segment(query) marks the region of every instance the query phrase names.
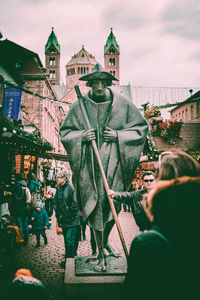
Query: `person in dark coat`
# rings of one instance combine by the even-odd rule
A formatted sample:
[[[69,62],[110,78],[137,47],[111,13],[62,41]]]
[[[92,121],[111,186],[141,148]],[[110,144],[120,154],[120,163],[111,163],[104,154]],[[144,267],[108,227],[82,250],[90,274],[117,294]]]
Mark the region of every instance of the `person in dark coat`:
[[[26,190],[27,184],[22,174],[16,174],[16,182],[12,187],[12,196],[13,196],[11,208],[11,215],[15,217],[15,220],[16,224],[19,228],[23,236],[24,240],[24,245],[27,245],[28,243],[29,228],[28,224],[29,208],[27,202],[27,198],[25,188]]]
[[[82,81],[87,81],[87,86],[91,86],[91,90],[83,97],[83,101],[88,117],[90,123],[91,129],[87,128],[83,113],[82,112],[79,101],[74,102],[60,130],[61,138],[63,144],[67,152],[70,165],[73,174],[72,179],[78,197],[80,209],[83,210],[88,224],[95,232],[98,248],[98,264],[95,271],[106,271],[106,258],[104,248],[112,255],[116,256],[114,249],[112,249],[108,241],[109,235],[115,223],[114,218],[112,213],[96,158],[92,149],[92,141],[96,141],[98,150],[110,189],[121,191],[129,189],[143,149],[148,128],[147,122],[133,103],[127,98],[110,87],[113,81],[117,80],[113,75],[105,71],[100,64],[96,64],[91,72],[78,79]],[[118,215],[121,209],[121,204],[115,202],[115,208]]]
[[[58,226],[62,228],[63,235],[64,239],[65,249],[65,261],[61,262],[61,267],[65,267],[67,257],[68,258],[72,258],[77,255],[77,251],[79,238],[80,228],[80,213],[77,202],[76,194],[73,187],[69,182],[66,171],[62,170],[57,173],[56,178],[57,183],[58,187],[54,199],[54,208],[56,217],[58,224]]]
[[[144,204],[145,206],[145,199],[147,195],[147,194],[151,189],[152,188],[155,181],[155,177],[153,172],[151,171],[145,171],[142,176],[143,184],[143,188],[139,189],[135,191],[127,192],[114,192],[113,190],[109,190],[108,194],[116,201],[120,202],[121,203],[127,203],[131,206],[131,210],[136,223],[139,228],[140,232],[151,228],[152,224],[147,215],[143,206]]]
[[[41,185],[36,179],[36,177],[34,173],[30,173],[28,176],[28,187],[32,195],[34,193],[38,193],[41,187]]]
[[[34,233],[36,237],[36,241],[37,241],[36,247],[40,247],[40,236],[41,234],[44,240],[44,244],[47,245],[48,242],[47,237],[45,231],[48,227],[49,223],[48,222],[48,215],[43,205],[42,201],[38,201],[32,215],[32,220]]]
[[[54,192],[51,190],[49,190],[47,194],[44,198],[45,202],[45,208],[47,212],[49,219],[49,228],[51,228],[51,219],[53,212],[53,204]]]
[[[155,186],[150,192],[148,196],[146,210],[153,224],[152,229],[143,232],[136,236],[131,244],[130,253],[128,261],[128,272],[124,284],[123,297],[131,294],[135,300],[158,299],[200,299],[199,280],[200,258],[200,239],[199,235],[200,221],[200,166],[192,157],[185,153],[180,151],[162,153],[159,160],[159,172],[158,179]]]

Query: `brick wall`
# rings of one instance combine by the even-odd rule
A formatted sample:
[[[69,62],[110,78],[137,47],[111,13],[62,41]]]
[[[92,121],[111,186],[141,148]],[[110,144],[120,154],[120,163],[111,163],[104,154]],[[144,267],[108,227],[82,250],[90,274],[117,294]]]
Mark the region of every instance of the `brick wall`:
[[[39,99],[38,97],[22,92],[22,99],[21,103],[23,112],[25,116],[24,120],[25,124],[29,124],[34,123],[40,131],[42,138],[51,143],[55,151],[64,154],[65,152],[64,148],[61,143],[60,138],[59,132],[60,124],[63,122],[64,116],[62,112],[59,108],[58,104],[45,99]],[[26,81],[26,89],[45,97],[48,97],[52,99],[55,97],[51,87],[46,79],[42,80],[30,80]]]
[[[75,65],[66,66],[66,87],[71,89],[72,88],[80,82],[79,79],[82,76],[86,74],[91,72],[93,67],[94,67],[94,64],[73,64]],[[73,69],[74,70],[74,74],[72,75],[68,75],[69,71]]]

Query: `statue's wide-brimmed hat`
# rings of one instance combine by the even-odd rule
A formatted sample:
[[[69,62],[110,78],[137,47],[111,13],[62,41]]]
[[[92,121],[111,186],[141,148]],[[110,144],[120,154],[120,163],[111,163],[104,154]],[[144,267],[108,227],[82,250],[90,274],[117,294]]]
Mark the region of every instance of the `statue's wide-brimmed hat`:
[[[119,81],[110,73],[106,72],[100,64],[96,64],[90,73],[87,74],[79,78],[79,80],[84,81],[91,81],[99,79],[110,81]]]

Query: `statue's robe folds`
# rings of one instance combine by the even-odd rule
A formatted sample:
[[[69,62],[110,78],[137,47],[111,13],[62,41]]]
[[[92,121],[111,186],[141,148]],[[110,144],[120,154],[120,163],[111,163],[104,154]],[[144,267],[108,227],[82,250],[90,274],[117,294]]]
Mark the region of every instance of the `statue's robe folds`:
[[[97,140],[96,139],[97,146],[109,187],[111,189],[115,191],[124,191],[129,189],[133,179],[135,170],[139,162],[141,153],[143,149],[148,128],[147,123],[134,104],[127,98],[119,94],[114,92],[110,89],[113,101],[97,103],[90,99],[86,94],[83,101],[90,122],[91,128],[95,128]],[[72,106],[60,130],[61,138],[63,144],[66,150],[69,162],[72,172],[72,179],[77,195],[80,207],[84,211],[88,225],[96,230],[103,231],[105,224],[113,219],[113,217],[106,194],[103,182],[92,146],[91,142],[82,142],[84,131],[88,129],[79,103],[77,100]],[[103,142],[103,132],[106,125],[117,132],[117,142]],[[120,212],[121,204],[114,202],[117,214]]]

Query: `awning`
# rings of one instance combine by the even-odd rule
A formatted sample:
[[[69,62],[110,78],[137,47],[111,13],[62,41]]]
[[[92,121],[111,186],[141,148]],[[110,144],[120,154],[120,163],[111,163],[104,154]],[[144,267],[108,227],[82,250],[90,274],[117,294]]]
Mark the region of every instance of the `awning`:
[[[45,147],[36,143],[25,137],[15,134],[16,135],[8,136],[0,136],[0,148],[5,151],[13,152],[14,154],[29,155],[35,155],[33,156],[40,155],[41,153],[45,153],[46,149]]]

